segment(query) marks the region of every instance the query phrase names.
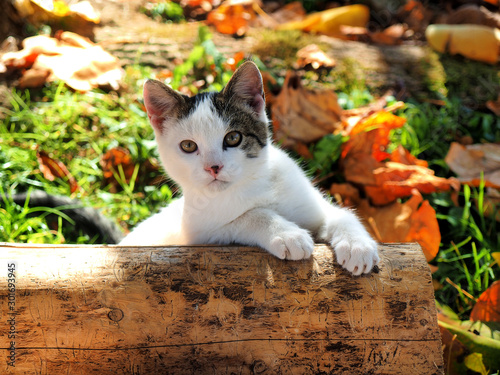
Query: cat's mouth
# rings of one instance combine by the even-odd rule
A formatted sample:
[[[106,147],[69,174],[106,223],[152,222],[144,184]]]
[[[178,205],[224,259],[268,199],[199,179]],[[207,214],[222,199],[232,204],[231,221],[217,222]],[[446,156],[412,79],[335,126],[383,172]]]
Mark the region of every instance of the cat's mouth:
[[[230,182],[216,178],[209,182],[208,185],[209,187],[215,190],[221,191],[228,187],[230,184]]]

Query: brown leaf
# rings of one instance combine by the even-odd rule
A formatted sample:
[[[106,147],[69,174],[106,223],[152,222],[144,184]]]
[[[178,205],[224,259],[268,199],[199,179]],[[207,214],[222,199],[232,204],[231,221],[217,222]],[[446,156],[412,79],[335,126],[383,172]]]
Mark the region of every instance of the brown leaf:
[[[465,4],[443,18],[440,23],[453,24],[471,24],[488,26],[494,28],[500,28],[500,15],[496,13],[490,11],[485,7],[474,4]]]
[[[483,205],[482,209],[484,210],[484,215],[487,217],[494,217],[496,221],[500,222],[500,191],[496,189],[492,188],[487,188],[486,193],[484,197]],[[477,206],[480,202],[476,202]]]
[[[341,109],[338,103],[336,93],[330,90],[310,90],[303,87],[299,77],[296,73],[289,71],[286,76],[284,84],[272,107],[272,119],[275,132],[275,137],[282,142],[284,147],[291,147],[298,141],[305,143],[309,143],[317,140],[326,135],[340,129],[341,125]]]
[[[296,21],[300,21],[306,16],[306,12],[302,4],[303,3],[299,1],[295,1],[285,5],[274,12],[270,16],[279,24],[283,24],[287,22]]]
[[[452,171],[457,174],[459,180],[463,183],[474,186],[479,186],[482,172],[484,173],[485,186],[489,187],[500,188],[500,144],[477,144],[464,146],[454,142],[451,145],[445,160]]]
[[[471,320],[475,321],[479,320],[485,322],[500,322],[500,281],[495,281],[486,291],[481,294],[473,308],[470,317]]]
[[[129,151],[123,148],[117,147],[109,150],[101,157],[100,164],[103,171],[104,178],[107,184],[111,184],[116,188],[118,188],[120,184],[116,179],[115,174],[119,175],[121,168],[123,171],[123,175],[125,178],[125,182],[129,183],[132,176],[134,172],[135,166],[130,155]]]
[[[118,60],[88,39],[70,32],[61,32],[58,39],[45,36],[39,36],[28,38],[23,41],[24,49],[18,52],[8,53],[2,56],[3,64],[12,69],[18,69],[22,67],[32,67],[25,73],[24,83],[25,87],[32,87],[36,83],[51,81],[58,79],[63,81],[75,90],[86,91],[99,86],[110,86],[114,89],[118,89],[123,73]],[[42,81],[43,76],[37,72],[50,72],[46,81]],[[36,80],[29,78],[35,76]]]
[[[427,8],[421,1],[413,0],[408,0],[405,5],[401,7],[398,11],[397,15],[399,20],[417,33],[420,34],[424,32],[430,21],[434,16],[433,11]]]
[[[326,55],[316,44],[311,44],[304,47],[297,52],[297,65],[299,69],[305,68],[311,66],[314,70],[323,69],[329,69],[333,68],[336,64],[335,60]]]
[[[444,327],[440,324],[440,320],[438,320],[443,348],[443,356],[447,375],[460,375],[455,368],[454,364],[458,363],[462,361],[465,354],[469,352],[469,349],[461,342],[459,340],[456,335],[451,333],[448,329]]]
[[[111,191],[116,193],[120,188],[120,182],[124,182],[129,184],[135,172],[136,164],[133,160],[128,150],[120,147],[109,149],[101,158],[100,163],[103,173],[105,183],[111,185]],[[145,184],[155,184],[155,179],[149,179],[151,172],[157,172],[159,168],[157,161],[154,159],[148,159],[140,166],[137,177],[143,179]],[[124,178],[124,181],[117,181],[117,175],[120,179]],[[123,171],[123,176],[121,175],[121,171]]]
[[[495,101],[494,100],[490,100],[486,102],[486,107],[494,113],[495,115],[500,117],[500,93]]]
[[[65,180],[69,183],[71,193],[75,192],[80,188],[76,180],[71,174],[65,165],[60,161],[54,159],[49,156],[45,151],[37,150],[37,158],[39,165],[40,170],[46,179],[53,182],[57,178],[61,178]]]
[[[360,200],[359,190],[351,184],[347,183],[337,184],[333,183],[331,186],[329,191],[331,196],[333,196],[337,202],[339,204],[346,207],[356,207],[357,204],[359,204]]]
[[[373,32],[369,34],[371,40],[375,43],[389,45],[394,45],[401,44],[403,40],[403,37],[407,29],[407,27],[401,24],[396,24],[390,26],[382,31],[378,32]]]

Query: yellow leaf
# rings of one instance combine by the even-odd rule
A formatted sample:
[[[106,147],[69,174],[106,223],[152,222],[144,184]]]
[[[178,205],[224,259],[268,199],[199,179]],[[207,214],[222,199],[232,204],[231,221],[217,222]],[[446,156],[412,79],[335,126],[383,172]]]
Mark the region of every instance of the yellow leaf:
[[[321,33],[327,35],[336,35],[341,34],[341,26],[345,25],[357,27],[365,27],[369,19],[369,8],[363,5],[356,4],[354,5],[344,6],[330,9],[312,14],[300,21],[294,21],[283,24],[278,27],[278,29],[285,30],[298,30]]]
[[[483,362],[483,357],[482,353],[473,353],[464,358],[464,362],[465,366],[469,369],[482,375],[488,375],[488,372]]]
[[[500,265],[500,252],[495,252],[491,253],[491,255],[494,259],[499,267]]]
[[[437,51],[443,53],[448,52],[451,54],[459,54],[468,58],[493,64],[497,63],[499,52],[500,30],[482,25],[471,25],[467,24],[455,25],[439,24],[441,25],[429,25],[426,30],[425,35],[430,46]]]

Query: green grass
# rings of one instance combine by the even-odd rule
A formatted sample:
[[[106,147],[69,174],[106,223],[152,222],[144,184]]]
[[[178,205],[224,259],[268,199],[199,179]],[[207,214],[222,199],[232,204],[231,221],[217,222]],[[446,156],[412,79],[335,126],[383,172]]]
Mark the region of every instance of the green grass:
[[[153,133],[139,101],[144,79],[152,74],[150,70],[139,67],[127,67],[128,90],[122,93],[94,91],[84,94],[71,91],[62,84],[50,85],[39,91],[12,91],[11,109],[3,111],[0,127],[0,177],[4,192],[22,192],[40,188],[50,193],[71,196],[70,187],[66,180],[58,178],[53,182],[48,181],[41,172],[37,158],[37,150],[44,150],[54,159],[64,163],[81,188],[73,196],[92,206],[102,209],[105,214],[129,225],[133,225],[145,218],[164,200],[171,198],[171,191],[165,184],[159,188],[144,183],[161,176],[161,171],[152,176],[140,174],[127,184],[120,177],[120,172],[116,171],[117,179],[120,183],[118,193],[111,192],[113,186],[105,185],[100,162],[103,153],[115,147],[123,147],[129,150],[138,170],[156,151]],[[69,230],[54,237],[48,234],[47,224],[31,218],[37,222],[31,226],[33,233],[42,232],[47,233],[46,237],[37,238],[36,243],[45,239],[48,243],[62,241],[79,242],[80,233],[75,240]],[[36,241],[29,237],[24,230],[15,230],[3,222],[0,240],[26,242]],[[25,216],[31,216],[31,211],[26,208],[20,210],[14,203],[1,208],[9,214],[13,223]]]
[[[85,94],[71,91],[62,84],[51,84],[40,90],[25,91],[13,90],[11,109],[0,109],[0,193],[21,192],[37,189],[81,199],[84,204],[103,210],[104,214],[127,227],[133,226],[173,198],[172,187],[166,183],[161,171],[152,171],[145,175],[141,166],[156,155],[154,136],[142,106],[142,86],[145,79],[155,75],[151,68],[129,65],[126,69],[126,89],[118,93],[95,90]],[[443,286],[435,292],[437,299],[457,312],[461,318],[467,318],[475,299],[499,276],[500,270],[494,263],[491,253],[500,249],[500,223],[484,214],[485,189],[464,186],[460,194],[458,207],[453,203],[450,193],[437,193],[426,196],[437,211],[442,237],[441,251],[433,263],[440,267],[433,277]],[[392,134],[393,145],[401,144],[421,159],[427,160],[438,175],[448,178],[451,174],[443,159],[450,143],[468,137],[475,143],[500,141],[500,119],[489,113],[465,107],[463,96],[452,96],[444,99],[444,106],[410,100],[398,114],[407,119],[407,124]],[[8,200],[0,204],[0,241],[50,243],[92,243],[93,239],[76,231],[70,219],[57,210],[18,205]],[[213,80],[191,90],[221,89],[231,75],[224,65],[224,58],[216,49],[206,28],[198,33],[198,43],[188,59],[176,69],[172,82],[175,87],[190,87],[192,81],[212,75]],[[358,74],[354,62],[346,61],[341,69],[323,78],[328,87],[334,84],[343,108],[356,108],[374,100],[362,74]],[[115,147],[128,149],[136,168],[134,177],[127,183],[119,167],[115,174],[118,184],[114,186],[105,183],[100,163],[103,153]],[[337,136],[328,136],[310,147],[315,160],[309,166],[315,175],[321,177],[334,170],[343,139]],[[50,182],[42,174],[36,157],[37,149],[49,153],[51,157],[64,163],[81,187],[72,195],[68,181],[60,179]],[[307,36],[297,35],[280,52],[284,61],[309,40]],[[444,81],[432,89],[437,98],[456,90]],[[275,36],[261,51],[274,51],[282,40]],[[151,185],[151,181],[163,181]]]

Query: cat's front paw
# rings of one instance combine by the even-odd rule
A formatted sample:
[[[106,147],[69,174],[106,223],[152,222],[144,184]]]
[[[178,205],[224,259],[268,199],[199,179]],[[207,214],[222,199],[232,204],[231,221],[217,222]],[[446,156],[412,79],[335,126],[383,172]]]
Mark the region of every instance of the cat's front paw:
[[[269,251],[274,255],[280,259],[297,260],[306,259],[310,257],[314,249],[314,242],[309,233],[305,230],[297,227],[292,229],[287,230],[279,234],[271,240]]]
[[[360,275],[364,273],[368,273],[372,270],[374,266],[378,264],[380,260],[377,249],[377,243],[366,233],[359,233],[354,236],[352,234],[342,234],[337,236],[332,239],[331,244],[334,249],[338,263],[354,275]]]

